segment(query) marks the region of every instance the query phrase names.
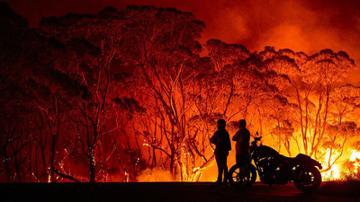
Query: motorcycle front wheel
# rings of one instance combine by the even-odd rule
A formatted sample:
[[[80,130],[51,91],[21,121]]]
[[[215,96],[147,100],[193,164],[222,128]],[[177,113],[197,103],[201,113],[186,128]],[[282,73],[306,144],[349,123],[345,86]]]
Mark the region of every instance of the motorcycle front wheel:
[[[304,192],[312,192],[316,190],[320,187],[321,181],[322,181],[320,171],[315,167],[303,167],[305,168],[301,169],[297,180],[295,181],[294,182],[296,187],[300,190]]]
[[[229,172],[229,181],[232,186],[240,187],[251,186],[255,181],[257,176],[256,175],[256,170],[255,166],[251,164],[247,165],[240,165],[234,164],[236,165],[232,166]]]

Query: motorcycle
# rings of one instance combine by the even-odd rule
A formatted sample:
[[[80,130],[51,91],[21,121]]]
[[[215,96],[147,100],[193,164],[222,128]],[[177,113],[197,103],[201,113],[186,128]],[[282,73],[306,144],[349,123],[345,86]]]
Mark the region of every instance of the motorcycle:
[[[322,180],[320,172],[322,168],[321,164],[317,161],[306,155],[300,154],[293,158],[287,157],[280,154],[275,150],[268,146],[262,145],[261,137],[255,137],[250,146],[250,160],[248,165],[239,165],[235,164],[229,171],[229,181],[231,185],[239,187],[250,186],[256,181],[257,173],[258,173],[261,182],[269,185],[276,184],[285,184],[292,181],[298,189],[304,192],[311,192],[317,190],[320,186]],[[255,166],[250,162],[254,160]]]

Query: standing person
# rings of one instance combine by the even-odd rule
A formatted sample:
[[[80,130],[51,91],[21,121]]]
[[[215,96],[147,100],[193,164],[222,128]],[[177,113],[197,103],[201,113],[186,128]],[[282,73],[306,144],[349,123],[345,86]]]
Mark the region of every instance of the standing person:
[[[233,137],[232,140],[235,141],[236,141],[236,163],[239,165],[247,165],[249,162],[249,151],[250,137],[250,133],[248,129],[246,127],[246,121],[245,119],[241,119],[239,122],[239,129]]]
[[[229,134],[226,129],[226,121],[223,119],[219,119],[217,122],[217,130],[214,134],[210,139],[211,143],[215,144],[216,148],[215,149],[215,156],[217,164],[218,170],[218,175],[217,182],[218,184],[223,183],[221,182],[226,183],[228,178],[228,173],[227,160],[228,154],[231,149],[230,137]],[[224,178],[222,181],[222,176],[224,173]]]

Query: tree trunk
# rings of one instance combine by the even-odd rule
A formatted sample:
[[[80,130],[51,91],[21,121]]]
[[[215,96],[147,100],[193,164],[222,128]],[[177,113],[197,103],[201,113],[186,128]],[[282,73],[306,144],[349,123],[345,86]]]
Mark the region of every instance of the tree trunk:
[[[94,147],[95,146],[89,146],[88,151],[88,156],[89,172],[89,182],[94,183],[95,181],[96,174],[95,165]]]
[[[56,136],[54,133],[51,138],[51,151],[50,156],[51,154],[50,161],[50,177],[49,182],[53,182],[54,180],[54,174],[55,164],[54,166],[55,160],[56,144]]]

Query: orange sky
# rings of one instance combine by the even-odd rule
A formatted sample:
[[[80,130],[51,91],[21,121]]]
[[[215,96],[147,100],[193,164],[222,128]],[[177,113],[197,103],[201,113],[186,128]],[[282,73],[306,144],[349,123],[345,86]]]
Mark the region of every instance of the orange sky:
[[[215,1],[205,0],[128,0],[19,0],[9,0],[10,5],[21,15],[26,17],[32,26],[36,26],[39,20],[42,16],[61,15],[71,12],[96,12],[108,5],[112,5],[121,9],[128,4],[140,4],[170,7],[175,7],[179,9],[193,12],[196,17],[204,21],[207,26],[203,34],[202,41],[212,38],[217,38],[230,43],[239,43],[243,44],[253,51],[260,49],[267,45],[275,46],[277,48],[290,48],[296,50],[300,50],[310,53],[317,51],[324,48],[330,48],[336,51],[341,50],[346,50],[359,64],[360,60],[360,1],[356,0],[231,0],[217,0]],[[351,79],[360,84],[360,70]]]

